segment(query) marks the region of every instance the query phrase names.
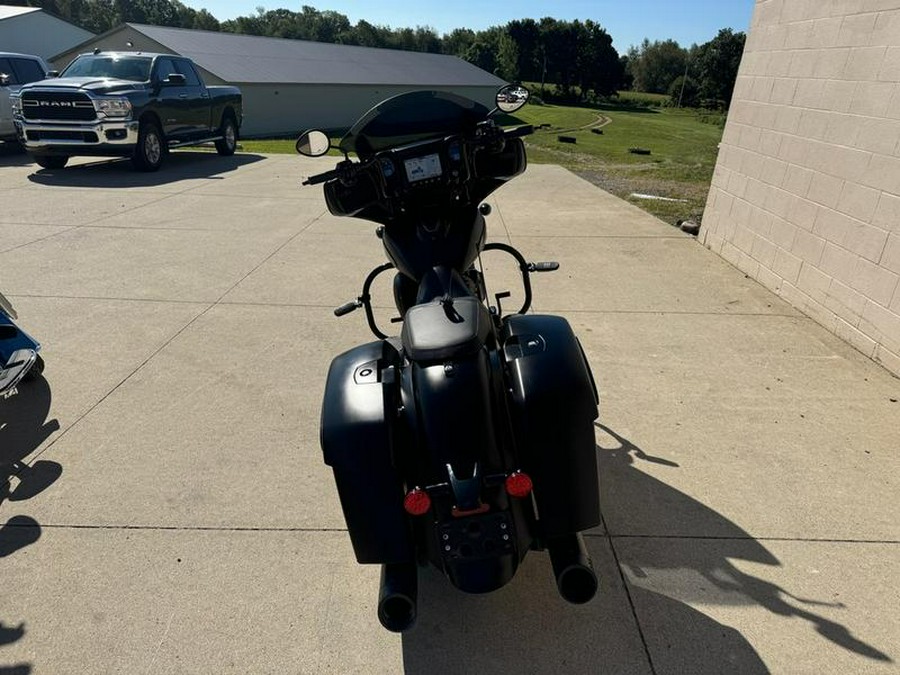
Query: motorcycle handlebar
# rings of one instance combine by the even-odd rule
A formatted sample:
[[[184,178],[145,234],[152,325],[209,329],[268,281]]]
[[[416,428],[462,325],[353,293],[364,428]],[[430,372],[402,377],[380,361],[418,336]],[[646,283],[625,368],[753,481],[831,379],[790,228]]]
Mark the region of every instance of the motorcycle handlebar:
[[[504,138],[516,138],[525,136],[533,134],[534,130],[533,125],[525,125],[509,129],[504,130]]]
[[[341,174],[336,170],[332,170],[323,173],[311,176],[302,182],[302,185],[314,185],[324,183],[337,177]]]
[[[340,317],[350,313],[354,311],[359,308],[362,304],[359,300],[345,303],[345,304],[338,307],[333,310],[336,317]]]

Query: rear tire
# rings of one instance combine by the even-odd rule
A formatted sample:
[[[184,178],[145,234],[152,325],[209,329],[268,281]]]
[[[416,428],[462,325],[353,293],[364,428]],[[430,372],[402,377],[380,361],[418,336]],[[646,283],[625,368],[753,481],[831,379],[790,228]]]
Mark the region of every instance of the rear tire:
[[[69,157],[64,155],[46,155],[42,156],[35,156],[34,159],[39,166],[45,169],[60,169],[64,168],[68,161]]]
[[[144,121],[140,123],[137,145],[132,156],[132,163],[137,170],[145,172],[152,172],[158,170],[162,163],[166,146],[161,132],[157,124],[152,121]]]
[[[219,134],[223,137],[219,140],[215,141],[215,146],[219,155],[226,156],[230,156],[234,154],[237,146],[238,131],[234,118],[230,115],[226,115],[223,119]]]

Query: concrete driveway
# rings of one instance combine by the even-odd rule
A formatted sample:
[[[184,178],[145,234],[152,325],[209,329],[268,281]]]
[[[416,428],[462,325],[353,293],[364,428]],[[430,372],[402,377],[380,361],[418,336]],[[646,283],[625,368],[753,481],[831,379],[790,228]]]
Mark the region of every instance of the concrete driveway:
[[[135,174],[125,162],[87,162],[58,171],[40,171],[20,155],[0,156],[0,288],[18,307],[22,325],[43,342],[47,376],[0,405],[0,464],[10,480],[0,495],[0,673],[896,673],[900,650],[900,381],[689,238],[556,166],[535,166],[495,195],[490,238],[513,243],[531,260],[557,259],[562,269],[534,279],[536,310],[567,315],[584,343],[603,396],[597,441],[603,491],[603,527],[586,538],[602,580],[600,596],[586,606],[570,607],[556,595],[547,555],[532,552],[511,585],[487,597],[462,596],[431,570],[420,573],[420,619],[403,637],[385,632],[374,617],[379,569],[355,565],[329,469],[321,463],[317,426],[324,376],[332,355],[370,338],[360,313],[336,320],[330,308],[355,297],[364,274],[384,259],[371,224],[328,216],[319,188],[299,188],[301,177],[331,165],[328,160],[180,152],[157,174]],[[498,291],[516,275],[491,258],[487,278]],[[378,293],[389,319],[386,283]]]

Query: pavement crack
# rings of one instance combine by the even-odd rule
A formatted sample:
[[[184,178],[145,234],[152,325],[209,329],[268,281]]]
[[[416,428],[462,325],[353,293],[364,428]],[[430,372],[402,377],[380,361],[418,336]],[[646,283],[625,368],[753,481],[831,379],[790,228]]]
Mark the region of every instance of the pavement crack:
[[[77,530],[126,531],[200,532],[246,532],[299,533],[344,533],[348,532],[347,528],[268,526],[218,526],[144,525],[114,524],[53,524],[41,523],[40,527],[44,529]],[[7,523],[4,527],[28,529],[35,526],[13,523]]]
[[[592,535],[597,537],[606,539],[612,553],[616,569],[617,570],[636,626],[651,673],[656,675],[657,671],[653,662],[653,658],[642,626],[640,621],[627,579],[614,544],[613,537],[610,533],[601,509],[600,516],[604,534],[600,535]]]
[[[195,323],[218,305],[226,296],[279,252],[302,234],[325,215],[324,210],[320,215],[311,221],[304,227],[278,246],[249,271],[226,290],[217,299],[196,315],[186,324],[154,351],[118,383],[61,432],[40,451],[32,455],[32,464],[63,438],[83,420],[102,404],[154,358]]]
[[[740,536],[692,535],[628,534],[614,534],[607,532],[603,534],[585,534],[584,536],[594,538],[621,539],[645,539],[694,541],[698,540],[723,541],[789,542],[814,543],[898,545],[900,540],[890,539],[842,538],[816,537],[768,537]]]

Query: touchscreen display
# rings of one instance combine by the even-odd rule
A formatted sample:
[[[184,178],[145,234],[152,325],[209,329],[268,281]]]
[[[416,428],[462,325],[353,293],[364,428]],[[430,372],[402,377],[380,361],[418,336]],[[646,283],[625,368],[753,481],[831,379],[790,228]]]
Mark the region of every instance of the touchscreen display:
[[[425,156],[409,159],[404,162],[407,177],[410,183],[438,176],[442,173],[440,161],[438,153]]]

